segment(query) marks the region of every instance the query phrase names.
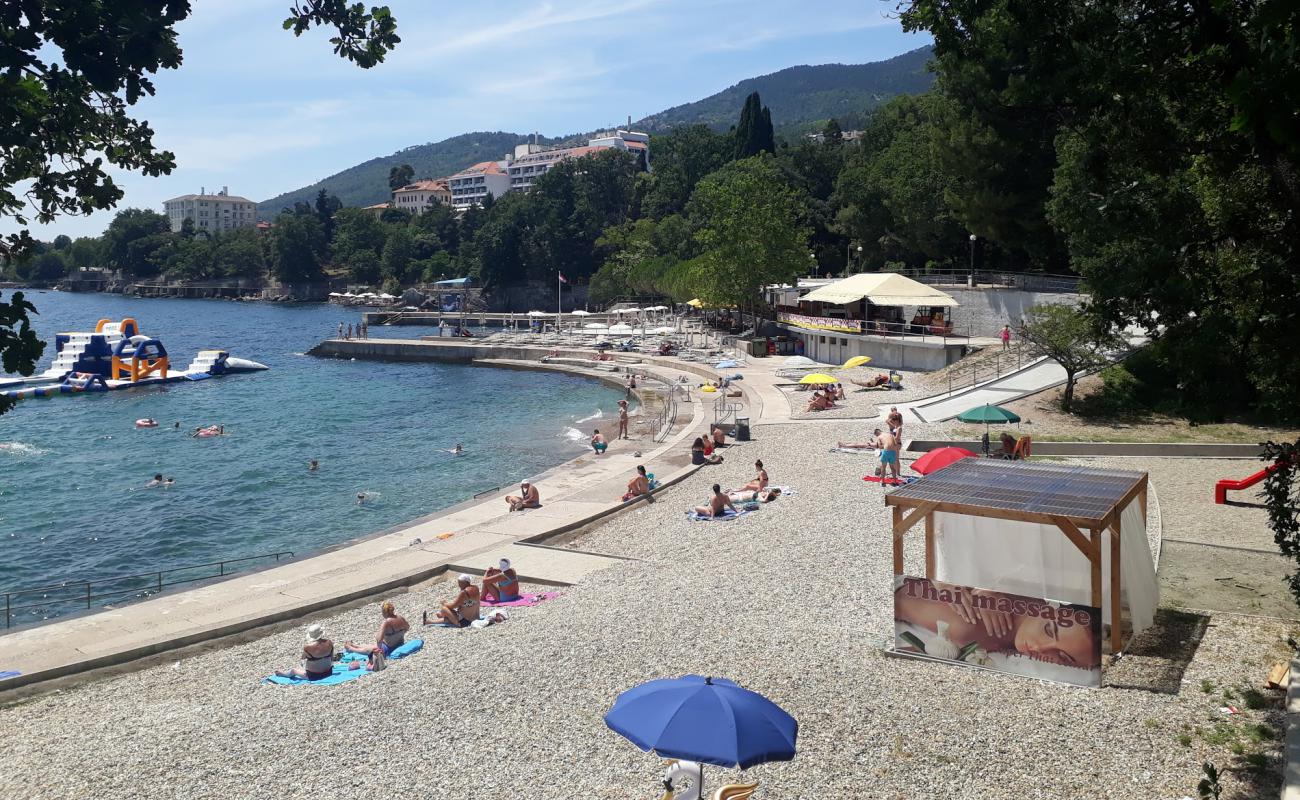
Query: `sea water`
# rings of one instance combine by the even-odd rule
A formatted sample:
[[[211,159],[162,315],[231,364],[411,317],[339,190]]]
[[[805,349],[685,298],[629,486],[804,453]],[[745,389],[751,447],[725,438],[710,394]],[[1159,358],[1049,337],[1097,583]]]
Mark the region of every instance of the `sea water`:
[[[161,339],[175,369],[184,369],[199,349],[218,348],[270,366],[269,371],[89,395],[23,400],[0,420],[0,591],[75,579],[101,579],[278,551],[305,555],[430,513],[496,487],[509,485],[582,453],[588,433],[573,434],[611,416],[624,392],[591,380],[560,374],[434,363],[394,363],[314,358],[303,354],[319,341],[335,334],[339,323],[359,323],[360,313],[320,304],[287,305],[27,291],[38,310],[34,328],[48,344],[38,372],[54,359],[53,333],[93,330],[97,319],[135,318],[144,334]],[[371,337],[413,337],[434,331],[412,327],[372,328]],[[225,425],[225,437],[192,438],[196,426]],[[156,472],[175,479],[170,488],[145,487]],[[136,429],[134,421],[149,416],[161,424],[155,429]],[[461,457],[447,452],[459,441],[465,448]]]

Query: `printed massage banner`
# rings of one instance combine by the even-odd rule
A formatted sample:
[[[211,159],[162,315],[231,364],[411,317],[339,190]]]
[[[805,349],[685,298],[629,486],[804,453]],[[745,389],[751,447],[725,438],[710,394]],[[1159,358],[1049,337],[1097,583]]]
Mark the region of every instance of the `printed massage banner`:
[[[862,333],[861,321],[809,316],[786,312],[778,312],[778,321],[790,323],[806,329],[810,329],[854,333]]]
[[[1101,612],[1097,608],[980,589],[909,576],[895,577],[895,648],[900,651],[1022,676],[1093,687],[1100,687],[1102,642]]]

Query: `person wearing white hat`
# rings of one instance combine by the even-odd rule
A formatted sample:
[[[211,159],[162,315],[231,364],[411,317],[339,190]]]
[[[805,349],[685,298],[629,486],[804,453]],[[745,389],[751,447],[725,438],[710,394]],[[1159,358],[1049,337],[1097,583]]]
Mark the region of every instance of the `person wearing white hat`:
[[[457,580],[459,589],[459,593],[454,600],[442,603],[438,615],[438,623],[444,622],[454,627],[464,628],[479,619],[481,593],[478,587],[473,584],[472,577],[467,574],[460,574]],[[428,613],[424,612],[424,624],[429,624]]]
[[[501,558],[498,567],[491,567],[486,570],[482,583],[481,597],[485,602],[500,603],[515,601],[520,599],[519,590],[520,586],[516,571],[512,567],[510,560],[506,558]]]
[[[312,624],[306,630],[306,642],[302,650],[300,666],[287,671],[276,671],[277,676],[289,678],[300,678],[308,680],[320,680],[332,674],[334,659],[334,646],[332,641],[325,637],[322,626],[318,624]]]
[[[539,491],[526,479],[521,482],[521,495],[510,495],[505,498],[511,512],[517,511],[522,509],[541,508]]]

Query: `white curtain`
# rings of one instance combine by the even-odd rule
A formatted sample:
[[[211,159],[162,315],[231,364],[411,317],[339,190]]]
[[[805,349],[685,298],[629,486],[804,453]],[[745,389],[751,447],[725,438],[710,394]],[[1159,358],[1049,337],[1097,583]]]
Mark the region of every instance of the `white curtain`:
[[[935,512],[935,533],[937,580],[950,583],[1084,605],[1091,605],[1091,568],[1088,560],[1057,526]],[[1150,625],[1160,596],[1143,516],[1135,499],[1121,514],[1121,585],[1125,605],[1129,608],[1134,635]],[[1103,539],[1102,556],[1103,622],[1110,621],[1110,534]]]

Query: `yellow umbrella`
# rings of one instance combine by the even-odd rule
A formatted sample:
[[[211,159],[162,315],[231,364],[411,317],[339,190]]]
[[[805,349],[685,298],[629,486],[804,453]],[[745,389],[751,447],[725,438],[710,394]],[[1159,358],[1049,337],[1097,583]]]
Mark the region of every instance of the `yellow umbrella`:
[[[696,298],[689,301],[685,304],[697,309],[702,307],[704,304],[700,299]]]
[[[808,385],[833,384],[837,383],[837,379],[829,375],[822,373],[813,373],[803,377],[798,383]]]
[[[864,365],[872,361],[871,357],[865,356],[857,356],[849,359],[842,365],[841,369],[848,369]]]

